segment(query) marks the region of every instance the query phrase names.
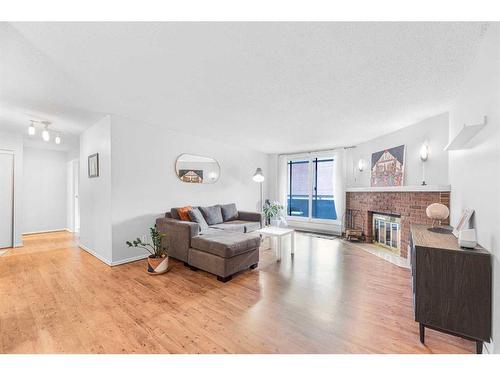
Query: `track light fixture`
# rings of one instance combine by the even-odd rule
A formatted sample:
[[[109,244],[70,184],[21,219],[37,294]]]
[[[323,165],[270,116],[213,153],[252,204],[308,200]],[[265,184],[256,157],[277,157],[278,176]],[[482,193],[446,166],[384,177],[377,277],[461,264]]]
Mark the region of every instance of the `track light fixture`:
[[[31,120],[31,124],[28,128],[28,134],[33,137],[36,133],[36,129],[35,124],[39,124],[43,126],[43,129],[41,134],[42,138],[45,142],[49,142],[51,138],[51,135],[48,128],[51,123],[47,121],[41,121]],[[57,133],[56,138],[55,136],[54,141],[57,145],[61,144],[62,140],[60,133]]]

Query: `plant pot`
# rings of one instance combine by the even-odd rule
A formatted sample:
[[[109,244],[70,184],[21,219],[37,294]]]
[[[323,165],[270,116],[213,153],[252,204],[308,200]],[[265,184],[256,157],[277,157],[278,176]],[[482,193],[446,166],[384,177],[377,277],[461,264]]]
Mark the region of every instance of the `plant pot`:
[[[281,220],[277,219],[271,219],[270,221],[270,225],[274,227],[279,227],[280,225]]]
[[[154,275],[162,274],[168,271],[168,256],[158,258],[150,256],[146,259],[148,259],[148,266],[147,271],[149,274]]]

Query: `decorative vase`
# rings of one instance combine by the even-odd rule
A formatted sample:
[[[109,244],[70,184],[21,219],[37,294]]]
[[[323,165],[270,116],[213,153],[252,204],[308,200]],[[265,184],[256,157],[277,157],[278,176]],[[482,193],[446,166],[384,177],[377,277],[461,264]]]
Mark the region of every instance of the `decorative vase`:
[[[271,226],[275,227],[279,227],[280,225],[280,219],[271,219],[270,222]]]
[[[146,259],[148,259],[148,267],[147,272],[152,275],[155,275],[162,274],[168,271],[168,256],[158,258],[150,256]]]

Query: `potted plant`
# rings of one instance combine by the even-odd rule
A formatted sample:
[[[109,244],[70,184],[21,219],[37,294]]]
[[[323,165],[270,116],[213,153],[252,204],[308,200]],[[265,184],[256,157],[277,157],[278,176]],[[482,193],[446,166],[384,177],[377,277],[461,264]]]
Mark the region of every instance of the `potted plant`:
[[[161,274],[167,272],[168,268],[168,259],[167,248],[161,244],[163,236],[165,238],[165,234],[159,233],[156,226],[149,228],[150,232],[150,239],[142,239],[138,237],[137,239],[132,241],[133,242],[127,241],[126,243],[128,247],[132,247],[141,248],[147,250],[151,254],[148,258],[148,268],[147,270],[149,274],[156,275]]]
[[[263,209],[263,212],[266,218],[266,222],[270,223],[272,227],[273,226],[279,226],[279,224],[281,220],[276,218],[281,217],[281,211],[284,207],[277,201],[271,202],[267,201]]]

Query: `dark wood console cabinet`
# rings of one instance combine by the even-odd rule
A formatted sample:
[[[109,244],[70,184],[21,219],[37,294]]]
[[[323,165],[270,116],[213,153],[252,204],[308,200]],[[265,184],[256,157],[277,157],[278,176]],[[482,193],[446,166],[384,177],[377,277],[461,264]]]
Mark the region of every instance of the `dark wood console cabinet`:
[[[420,324],[420,341],[424,344],[425,334],[425,328],[432,329],[462,337],[476,342],[477,353],[482,353],[483,342],[490,342],[491,332],[491,309],[492,275],[491,257],[489,252],[479,246],[474,249],[463,249],[459,247],[457,239],[450,233],[437,233],[428,230],[429,226],[423,225],[411,225],[410,240],[412,282],[415,319]]]

